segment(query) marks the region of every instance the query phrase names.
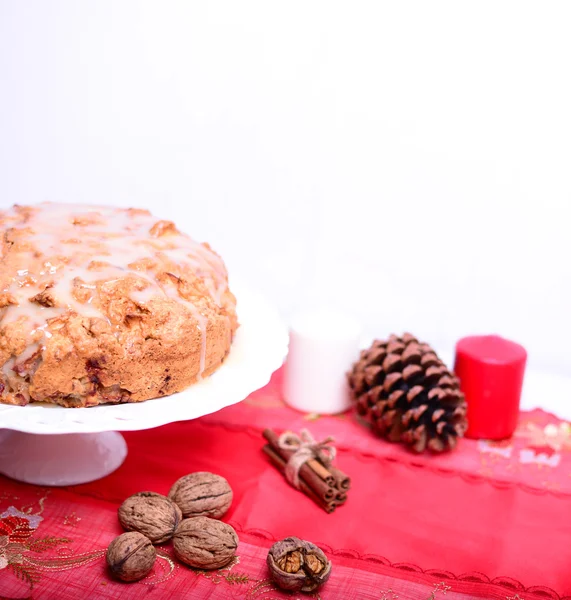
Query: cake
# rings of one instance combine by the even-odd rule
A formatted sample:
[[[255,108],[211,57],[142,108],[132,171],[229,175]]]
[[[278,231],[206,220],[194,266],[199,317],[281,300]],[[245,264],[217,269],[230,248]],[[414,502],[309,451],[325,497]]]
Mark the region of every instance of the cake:
[[[206,244],[198,243],[179,231],[173,222],[156,219],[146,210],[91,206],[44,203],[36,206],[16,206],[0,213],[0,223],[3,233],[0,269],[0,402],[24,406],[31,402],[47,402],[69,407],[87,407],[105,403],[138,402],[178,392],[214,372],[228,354],[237,325],[236,301],[228,286],[227,271],[221,258]]]

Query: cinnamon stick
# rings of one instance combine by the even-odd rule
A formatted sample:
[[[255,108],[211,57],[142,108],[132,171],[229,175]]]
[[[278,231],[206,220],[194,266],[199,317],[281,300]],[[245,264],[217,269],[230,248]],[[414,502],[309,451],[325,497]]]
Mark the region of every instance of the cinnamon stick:
[[[330,466],[329,470],[331,474],[334,478],[337,489],[341,490],[346,491],[350,489],[350,478],[336,467]]]
[[[335,498],[335,501],[337,505],[342,504],[346,501],[347,497],[347,494],[344,492],[338,492]]]
[[[306,462],[300,469],[300,475],[304,477],[315,489],[323,490],[323,486],[318,483],[317,479],[321,479],[329,488],[335,487],[336,483],[335,477],[317,460],[313,459]],[[294,453],[294,451],[286,450],[280,448],[278,443],[279,437],[276,433],[269,429],[265,429],[263,433],[264,437],[275,451],[287,462]]]
[[[307,483],[300,476],[300,490],[328,513],[335,511],[336,503],[333,501],[326,501],[319,497]],[[286,461],[268,444],[263,446],[262,451],[269,457],[271,461],[282,474],[285,475],[285,471]]]

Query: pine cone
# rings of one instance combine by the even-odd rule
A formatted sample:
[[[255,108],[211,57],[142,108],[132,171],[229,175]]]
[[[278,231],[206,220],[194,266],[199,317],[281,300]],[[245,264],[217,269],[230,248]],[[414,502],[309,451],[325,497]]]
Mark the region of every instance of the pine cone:
[[[391,335],[388,341],[375,341],[369,349],[363,351],[348,376],[349,384],[359,413],[368,417],[377,433],[393,442],[403,442],[417,452],[422,452],[427,449],[437,452],[453,449],[466,430],[466,406],[463,393],[459,390],[459,381],[447,368],[429,345],[420,342],[410,334],[405,334],[401,337]]]

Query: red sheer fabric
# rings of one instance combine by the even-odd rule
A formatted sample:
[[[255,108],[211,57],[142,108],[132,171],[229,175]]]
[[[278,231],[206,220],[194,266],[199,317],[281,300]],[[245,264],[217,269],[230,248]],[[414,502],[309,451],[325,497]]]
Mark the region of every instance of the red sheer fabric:
[[[456,452],[442,456],[416,456],[374,437],[352,414],[334,417],[305,416],[282,405],[279,372],[269,385],[240,404],[195,421],[168,425],[157,429],[125,434],[129,447],[128,459],[120,469],[102,481],[66,489],[41,489],[0,478],[0,598],[68,599],[83,598],[294,598],[272,588],[264,562],[269,546],[280,537],[296,535],[319,544],[333,560],[333,577],[318,593],[321,599],[432,600],[464,598],[537,600],[571,598],[571,572],[568,567],[571,532],[571,427],[542,411],[522,414],[514,439],[507,442],[493,443],[463,440]],[[179,476],[195,470],[210,470],[227,477],[235,492],[234,504],[224,520],[235,526],[240,538],[239,561],[224,570],[201,574],[173,563],[170,544],[163,545],[153,575],[134,585],[111,581],[105,570],[104,549],[120,531],[116,513],[119,502],[132,493],[146,489],[164,493]],[[277,430],[309,428],[316,438],[332,435],[337,439],[339,466],[353,478],[348,502],[330,516],[288,485],[263,456],[261,430],[268,426]]]

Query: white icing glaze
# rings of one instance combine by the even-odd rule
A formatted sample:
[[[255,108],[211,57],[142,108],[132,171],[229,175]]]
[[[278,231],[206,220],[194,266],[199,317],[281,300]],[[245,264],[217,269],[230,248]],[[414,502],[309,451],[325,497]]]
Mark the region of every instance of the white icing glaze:
[[[178,270],[189,269],[200,278],[213,301],[220,306],[227,285],[226,270],[222,260],[205,246],[176,231],[166,222],[157,220],[146,211],[130,210],[107,207],[44,203],[33,207],[15,207],[0,214],[6,225],[5,238],[22,246],[9,252],[9,263],[3,262],[0,274],[3,285],[0,292],[11,296],[17,304],[0,309],[0,327],[22,318],[30,336],[30,344],[18,358],[19,363],[31,356],[38,348],[42,349],[50,335],[47,320],[69,311],[88,317],[109,318],[102,312],[99,301],[99,290],[116,281],[128,278],[139,280],[138,288],[129,293],[134,302],[145,304],[157,296],[167,296],[186,306],[196,321],[201,336],[200,377],[205,368],[207,319],[196,305],[181,297],[176,286],[160,284],[155,278],[154,268],[164,272],[165,261],[176,264]],[[44,306],[29,300],[46,289],[55,306]],[[11,358],[4,366],[4,372],[15,364]],[[74,287],[81,292],[81,302],[74,293]]]
[[[2,368],[3,374],[6,379],[13,375],[12,367],[13,367],[15,362],[15,358],[11,357],[3,366]]]

